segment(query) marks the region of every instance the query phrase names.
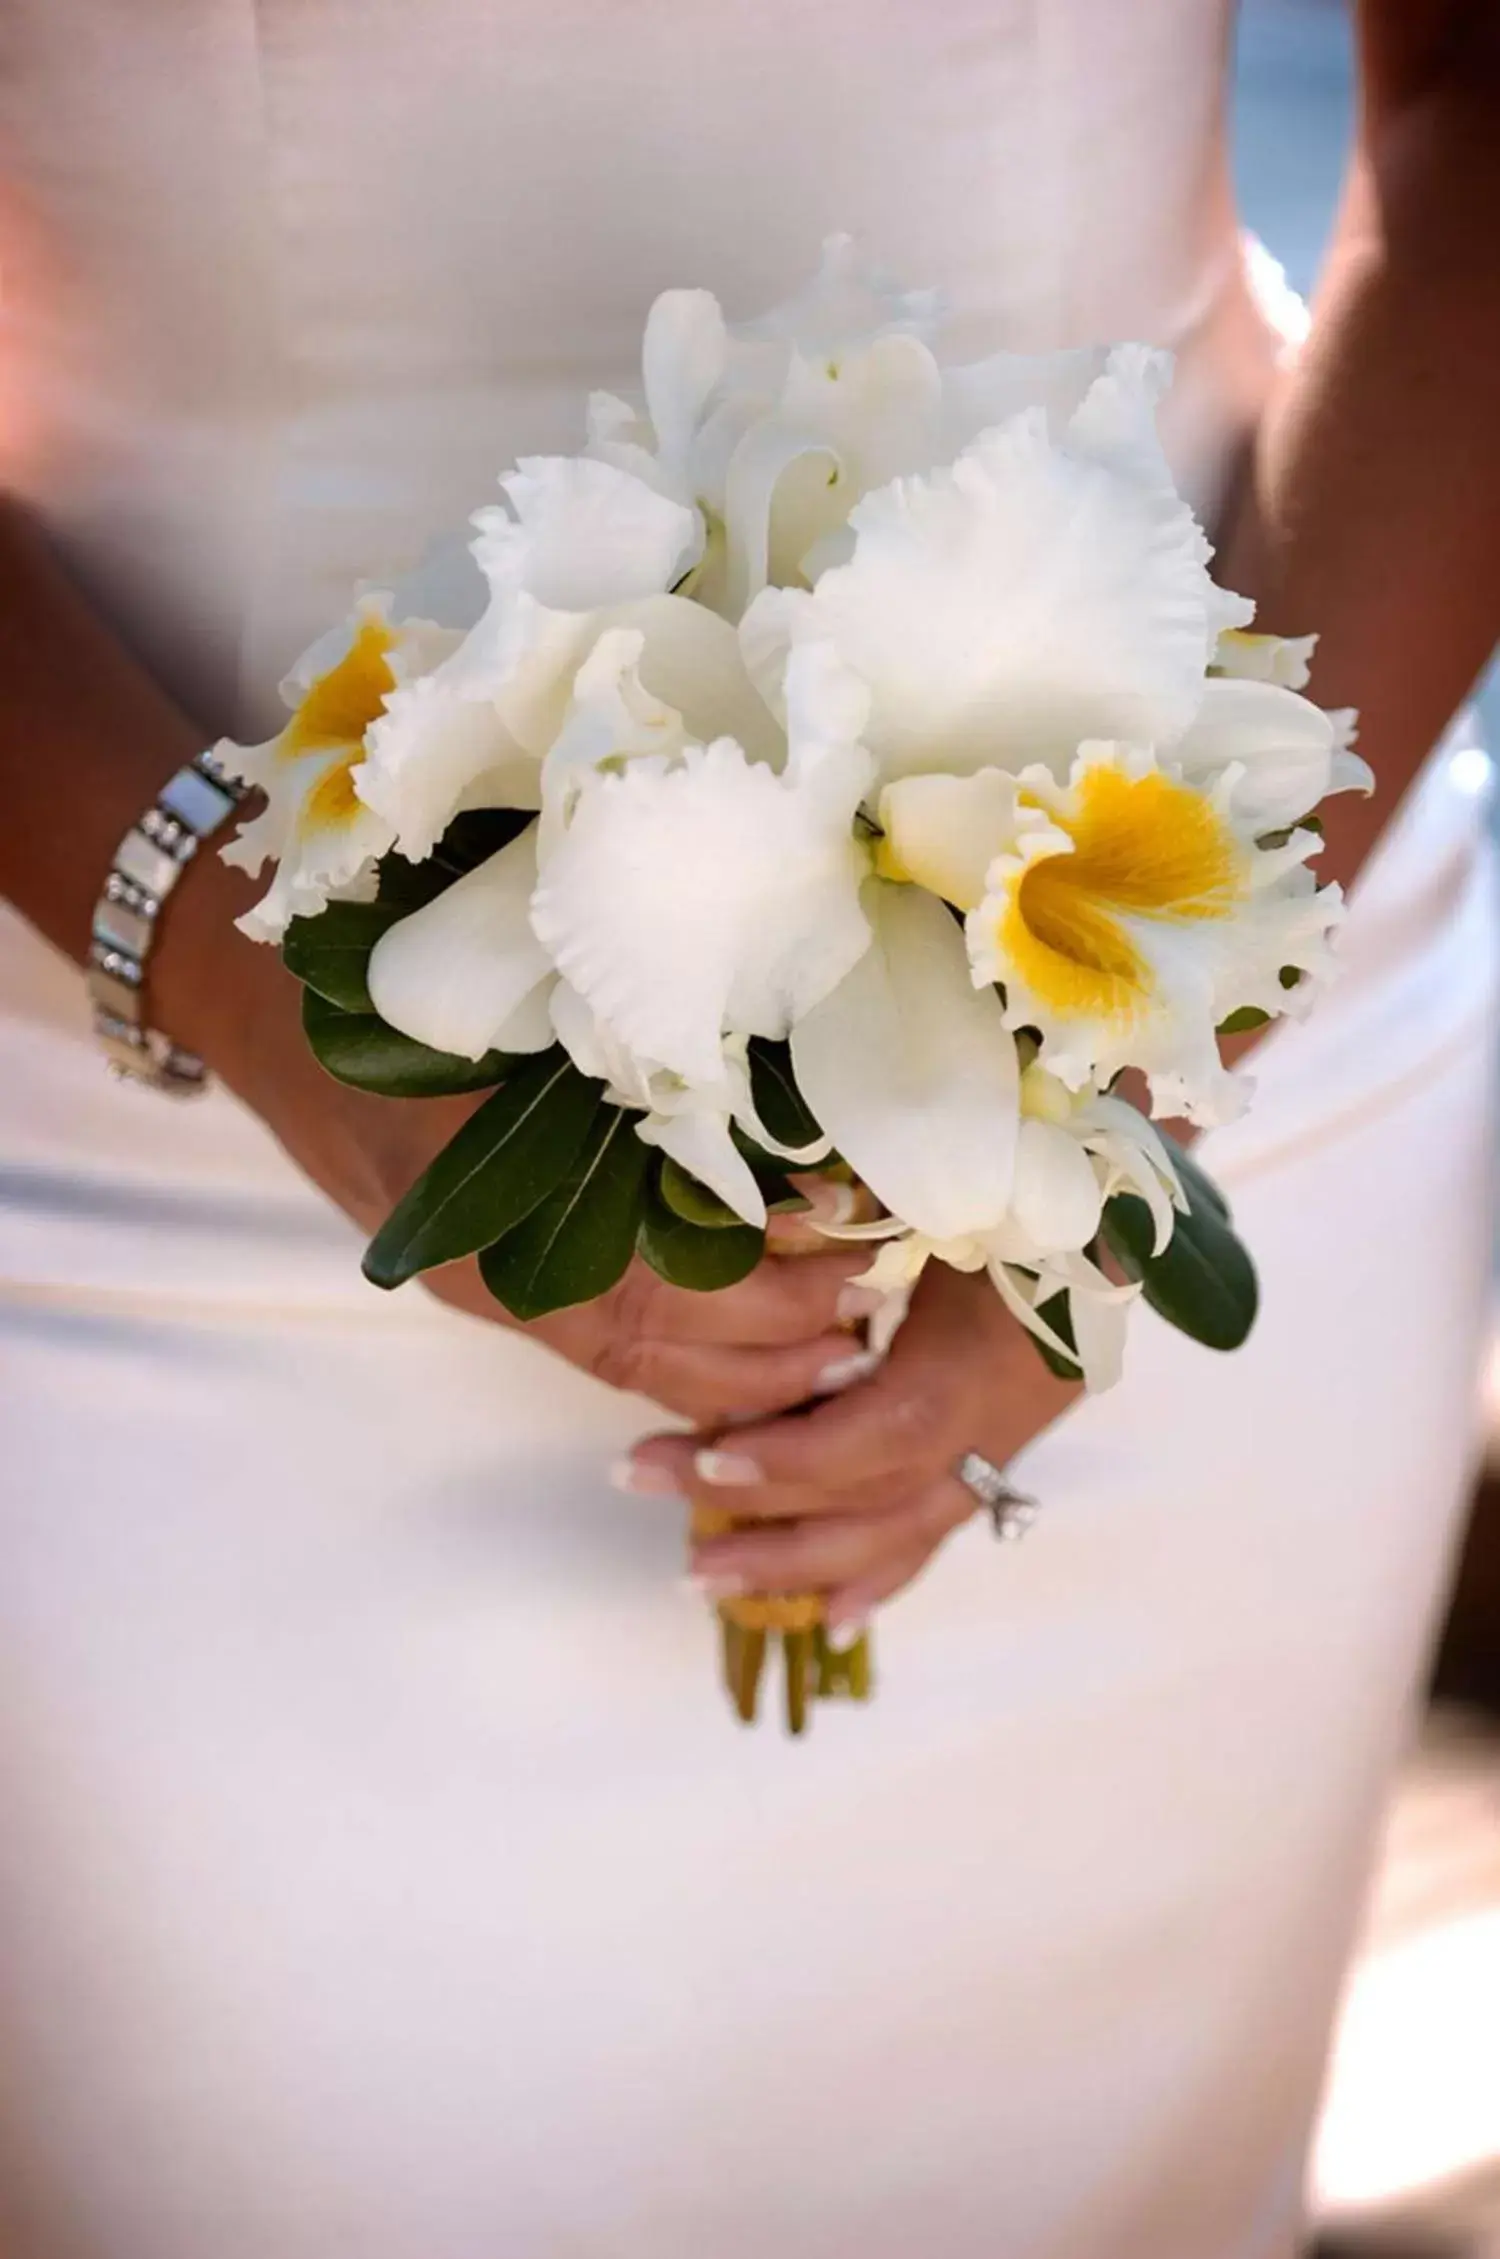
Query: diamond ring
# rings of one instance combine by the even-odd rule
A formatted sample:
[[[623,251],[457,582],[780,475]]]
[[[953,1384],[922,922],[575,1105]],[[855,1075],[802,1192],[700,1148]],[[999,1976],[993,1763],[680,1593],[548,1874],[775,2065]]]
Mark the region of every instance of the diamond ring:
[[[970,1450],[960,1459],[953,1469],[955,1477],[990,1516],[996,1536],[1004,1540],[1019,1540],[1035,1520],[1040,1510],[1038,1501],[1014,1488],[1004,1471],[978,1452]]]

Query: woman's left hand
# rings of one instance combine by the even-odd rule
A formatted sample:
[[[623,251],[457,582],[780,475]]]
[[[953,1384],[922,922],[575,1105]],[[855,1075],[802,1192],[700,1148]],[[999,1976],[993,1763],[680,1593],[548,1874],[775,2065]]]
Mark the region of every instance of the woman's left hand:
[[[974,1449],[1001,1468],[1077,1399],[1080,1387],[1053,1377],[983,1274],[965,1276],[936,1261],[928,1266],[887,1359],[867,1379],[791,1415],[704,1435],[659,1435],[642,1441],[631,1456],[628,1487],[641,1492],[674,1493],[757,1525],[692,1545],[691,1568],[716,1598],[740,1592],[824,1592],[830,1625],[849,1636],[871,1610],[915,1578],[946,1536],[974,1514],[977,1502],[953,1470]]]

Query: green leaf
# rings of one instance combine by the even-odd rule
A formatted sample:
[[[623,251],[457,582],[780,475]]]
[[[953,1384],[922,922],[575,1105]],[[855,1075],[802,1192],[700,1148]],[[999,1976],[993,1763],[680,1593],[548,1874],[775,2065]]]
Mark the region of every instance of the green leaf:
[[[376,942],[404,913],[391,903],[331,903],[320,915],[292,919],[282,939],[282,957],[289,970],[316,994],[347,1012],[370,1015],[375,1011],[367,983],[368,960]]]
[[[1257,1007],[1245,1006],[1234,1011],[1218,1024],[1217,1033],[1222,1036],[1233,1035],[1254,1030],[1269,1024],[1272,1015]]]
[[[310,1048],[327,1071],[341,1082],[375,1095],[394,1098],[424,1098],[463,1094],[491,1088],[505,1079],[517,1064],[513,1056],[492,1050],[477,1061],[431,1049],[398,1032],[374,1014],[348,1014],[308,987],[303,993],[302,1020]]]
[[[489,1291],[522,1322],[602,1296],[622,1277],[634,1251],[651,1153],[635,1133],[636,1116],[619,1107],[601,1105],[576,1159],[557,1186],[521,1222],[480,1255],[480,1270]]]
[[[756,1038],[748,1046],[752,1095],[761,1120],[770,1134],[782,1144],[801,1148],[821,1141],[823,1133],[797,1087],[788,1043]]]
[[[659,1173],[658,1190],[665,1205],[681,1220],[708,1229],[740,1228],[742,1221],[727,1204],[668,1156],[663,1156]]]
[[[1104,1234],[1127,1276],[1141,1281],[1145,1300],[1168,1322],[1203,1345],[1226,1351],[1239,1347],[1251,1331],[1258,1304],[1257,1279],[1249,1255],[1234,1232],[1223,1195],[1185,1153],[1174,1154],[1190,1205],[1189,1214],[1178,1214],[1172,1238],[1160,1256],[1153,1253],[1154,1228],[1147,1204],[1132,1195],[1117,1195],[1104,1209]]]
[[[1064,1289],[1037,1306],[1037,1314],[1063,1341],[1076,1350],[1068,1293]],[[1081,1363],[1074,1357],[1064,1357],[1046,1341],[1032,1333],[1031,1338],[1034,1347],[1049,1371],[1062,1380],[1079,1380],[1082,1376]]]
[[[1294,823],[1260,836],[1255,844],[1263,850],[1275,850],[1285,846],[1298,831],[1308,831],[1313,833],[1321,840],[1326,835],[1322,818],[1315,814],[1309,814],[1299,819]]]
[[[455,818],[430,857],[415,863],[392,851],[378,865],[378,904],[405,914],[433,899],[454,881],[500,850],[536,819],[531,812],[506,809],[470,810]]]
[[[764,1254],[765,1231],[739,1223],[731,1227],[704,1227],[677,1215],[666,1203],[655,1182],[647,1182],[637,1244],[643,1259],[667,1282],[697,1291],[713,1291],[732,1285],[751,1272]]]
[[[599,1086],[580,1075],[558,1045],[517,1065],[510,1077],[464,1124],[412,1186],[369,1245],[364,1261],[364,1274],[378,1286],[393,1288],[424,1270],[488,1247],[530,1214],[562,1180],[579,1152],[599,1105]]]
[[[1202,1169],[1189,1150],[1163,1131],[1162,1136],[1190,1203],[1194,1207],[1206,1205],[1227,1221],[1231,1213],[1229,1202],[1219,1185]]]
[[[769,1206],[786,1197],[790,1193],[789,1163],[769,1151],[733,1122],[730,1128],[732,1142],[750,1168]],[[810,1173],[821,1173],[830,1163],[814,1164]]]

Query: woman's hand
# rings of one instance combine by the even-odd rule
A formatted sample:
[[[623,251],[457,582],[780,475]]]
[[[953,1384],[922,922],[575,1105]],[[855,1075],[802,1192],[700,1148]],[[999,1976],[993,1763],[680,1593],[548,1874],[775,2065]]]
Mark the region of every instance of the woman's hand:
[[[972,1515],[976,1502],[952,1470],[971,1448],[1002,1467],[1074,1402],[1081,1388],[1053,1377],[983,1275],[963,1275],[935,1262],[928,1267],[887,1359],[872,1376],[800,1414],[690,1437],[658,1436],[639,1444],[630,1462],[632,1490],[674,1493],[757,1525],[693,1545],[690,1565],[717,1597],[744,1591],[824,1591],[831,1625],[847,1632],[918,1574],[946,1536]]]
[[[372,1232],[481,1099],[394,1101],[350,1090],[327,1075],[308,1048],[300,1023],[300,989],[271,949],[247,943],[231,926],[245,894],[240,875],[219,865],[192,872],[164,937],[155,990],[166,1026],[210,1063],[269,1125],[295,1162],[367,1233]],[[872,1297],[848,1283],[869,1261],[865,1251],[822,1243],[814,1256],[769,1256],[745,1281],[712,1295],[671,1287],[637,1261],[615,1289],[597,1300],[520,1328],[609,1385],[642,1394],[705,1430],[779,1413],[840,1382],[858,1345],[849,1329],[872,1307]],[[471,1259],[428,1273],[425,1284],[449,1305],[491,1322],[516,1325],[485,1287]]]

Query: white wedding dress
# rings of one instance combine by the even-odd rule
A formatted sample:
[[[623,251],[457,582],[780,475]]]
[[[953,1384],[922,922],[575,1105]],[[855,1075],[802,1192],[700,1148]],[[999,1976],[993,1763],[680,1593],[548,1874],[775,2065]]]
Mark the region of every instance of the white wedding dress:
[[[649,1416],[514,1336],[360,1284],[356,1238],[226,1095],[180,1110],[110,1084],[87,1046],[77,977],[10,919],[0,935],[0,2171],[69,2259],[1178,2259],[1290,2259],[1319,2070],[1380,1794],[1441,1582],[1471,1442],[1472,1364],[1487,1280],[1492,921],[1474,753],[1457,738],[1434,759],[1349,922],[1346,978],[1312,1024],[1265,1047],[1258,1108],[1209,1148],[1262,1268],[1265,1315],[1245,1354],[1220,1360],[1143,1319],[1123,1387],[1072,1416],[1025,1468],[1047,1511],[1020,1550],[967,1530],[881,1624],[877,1704],[823,1715],[803,1746],[729,1721],[702,1604],[680,1588],[680,1511],[611,1492],[604,1467]],[[0,32],[0,471],[42,514],[106,614],[212,733],[261,734],[282,669],[363,577],[398,572],[521,451],[574,445],[586,387],[627,387],[642,314],[660,286],[703,282],[744,313],[792,291],[833,228],[955,303],[962,351],[1139,335],[1179,350],[1171,445],[1194,493],[1211,503],[1278,349],[1245,281],[1223,149],[1228,6],[1176,0],[77,0],[6,0]]]

